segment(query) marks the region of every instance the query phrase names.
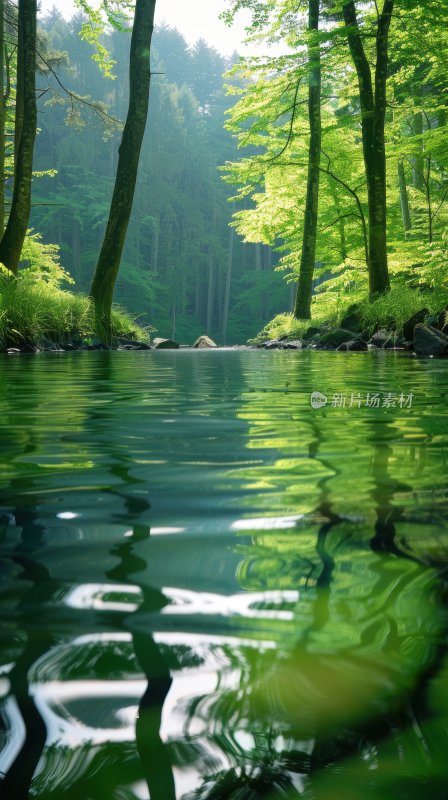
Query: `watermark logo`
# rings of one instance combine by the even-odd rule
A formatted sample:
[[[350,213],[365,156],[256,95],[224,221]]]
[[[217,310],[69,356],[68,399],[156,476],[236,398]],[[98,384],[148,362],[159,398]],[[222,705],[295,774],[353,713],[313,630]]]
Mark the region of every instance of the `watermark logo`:
[[[397,393],[389,392],[370,392],[366,394],[337,392],[332,394],[329,398],[324,394],[315,390],[311,395],[311,405],[313,409],[317,409],[327,406],[334,408],[390,408],[411,409],[415,394],[401,392]]]
[[[327,399],[326,395],[316,391],[311,394],[311,405],[313,409],[319,409],[327,404]]]

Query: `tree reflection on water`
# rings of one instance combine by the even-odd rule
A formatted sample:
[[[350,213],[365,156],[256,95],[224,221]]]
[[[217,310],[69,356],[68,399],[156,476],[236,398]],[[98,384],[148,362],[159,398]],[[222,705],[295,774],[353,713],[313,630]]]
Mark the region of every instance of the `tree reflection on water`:
[[[105,354],[90,403],[91,377],[82,390],[72,431],[62,440],[80,474],[72,498],[90,509],[76,524],[77,539],[58,547],[55,518],[60,509],[50,496],[61,480],[49,456],[43,467],[40,446],[19,429],[11,446],[40,468],[8,486],[1,549],[4,566],[4,673],[10,687],[2,701],[3,751],[9,753],[2,795],[17,800],[30,796],[45,800],[133,800],[150,795],[151,800],[275,800],[299,797],[311,800],[416,800],[425,789],[436,800],[445,798],[448,731],[446,633],[446,492],[443,488],[443,422],[435,433],[428,415],[405,419],[390,414],[379,423],[373,412],[348,425],[342,411],[313,414],[294,403],[295,374],[288,375],[288,392],[254,387],[229,367],[216,390],[209,372],[185,376],[179,362],[163,362],[166,398],[179,369],[179,384],[187,382],[193,399],[193,454],[183,440],[187,417],[169,408],[170,435],[161,432],[157,409],[150,437],[142,421],[157,397],[148,391],[141,406],[133,376],[119,376],[115,361]],[[166,504],[176,504],[179,474],[187,480],[173,517],[185,521],[183,533],[164,536],[151,532],[151,504],[168,485]],[[202,404],[203,378],[218,397],[211,428]],[[207,502],[223,511],[219,519],[191,517],[193,506],[208,511]],[[225,451],[215,443],[216,420],[225,422]],[[188,478],[197,469],[197,490],[188,506]],[[122,439],[110,436],[128,413]],[[306,357],[301,363],[300,384],[309,380]],[[264,381],[263,373],[251,372],[251,381]]]

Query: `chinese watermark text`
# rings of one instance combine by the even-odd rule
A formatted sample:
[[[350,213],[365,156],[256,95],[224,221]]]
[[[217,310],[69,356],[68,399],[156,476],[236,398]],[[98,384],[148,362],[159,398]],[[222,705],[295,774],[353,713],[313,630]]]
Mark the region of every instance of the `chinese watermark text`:
[[[313,409],[318,409],[325,406],[335,408],[361,409],[361,407],[370,408],[388,408],[411,409],[414,397],[414,393],[397,392],[369,392],[365,394],[358,392],[345,393],[343,392],[336,392],[328,396],[320,392],[315,391],[311,395],[311,405]]]

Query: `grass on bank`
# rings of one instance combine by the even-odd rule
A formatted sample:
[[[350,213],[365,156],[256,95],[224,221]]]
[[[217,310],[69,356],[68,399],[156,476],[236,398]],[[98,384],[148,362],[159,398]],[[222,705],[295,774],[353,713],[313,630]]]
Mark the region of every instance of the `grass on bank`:
[[[20,347],[26,344],[37,346],[50,342],[62,346],[70,342],[84,343],[88,344],[96,340],[93,308],[90,301],[86,296],[61,289],[42,280],[12,279],[8,276],[0,275],[0,350],[9,347]],[[112,317],[113,337],[149,342],[149,330],[138,324],[134,318],[118,307],[114,307]]]
[[[434,322],[441,311],[448,307],[448,290],[431,290],[421,291],[403,284],[392,288],[387,294],[380,297],[373,303],[364,295],[349,292],[344,296],[327,292],[316,295],[312,301],[312,320],[298,320],[290,313],[279,314],[271,320],[252,342],[257,343],[286,336],[292,339],[301,339],[310,327],[322,328],[330,330],[341,326],[341,322],[347,313],[356,308],[360,330],[370,336],[381,327],[399,334],[405,322],[415,313],[425,308],[429,311],[428,322]]]

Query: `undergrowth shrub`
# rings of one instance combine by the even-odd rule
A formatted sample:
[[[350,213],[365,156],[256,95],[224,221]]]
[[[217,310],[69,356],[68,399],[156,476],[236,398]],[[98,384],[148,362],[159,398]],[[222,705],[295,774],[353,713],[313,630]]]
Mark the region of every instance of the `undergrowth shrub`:
[[[19,347],[25,343],[36,345],[43,344],[47,340],[62,345],[72,340],[91,341],[95,340],[94,312],[89,298],[60,288],[53,282],[49,282],[40,277],[36,278],[31,271],[23,270],[17,279],[12,278],[3,267],[0,276],[0,348],[15,346]],[[112,315],[113,336],[148,341],[150,329],[141,327],[134,318],[118,307],[114,307]]]

